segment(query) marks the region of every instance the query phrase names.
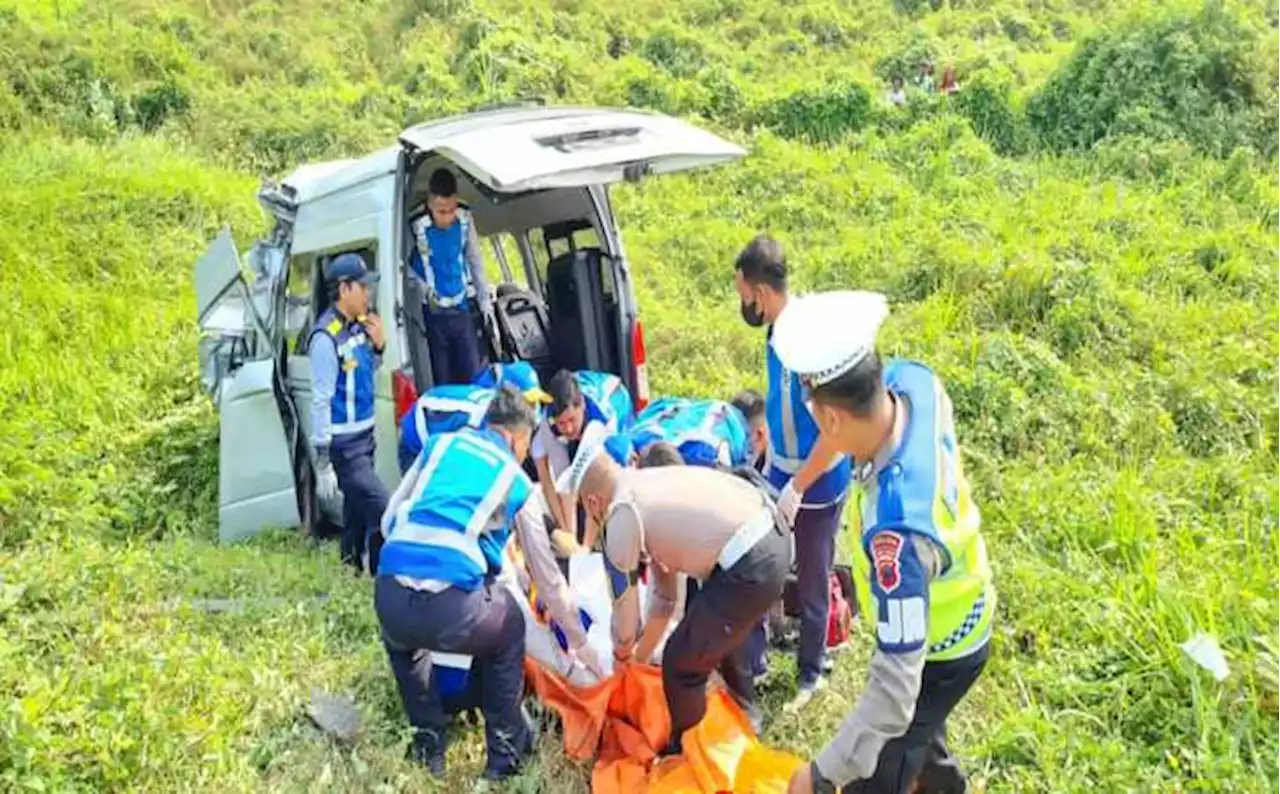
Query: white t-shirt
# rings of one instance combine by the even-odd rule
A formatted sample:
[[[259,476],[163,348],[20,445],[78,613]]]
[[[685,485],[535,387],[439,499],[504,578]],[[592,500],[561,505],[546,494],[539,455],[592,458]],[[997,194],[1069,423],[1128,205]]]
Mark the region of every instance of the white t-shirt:
[[[547,458],[553,477],[557,477],[568,468],[571,463],[568,452],[568,444],[555,435],[547,421],[543,419],[534,435],[530,449],[531,456],[536,460]]]

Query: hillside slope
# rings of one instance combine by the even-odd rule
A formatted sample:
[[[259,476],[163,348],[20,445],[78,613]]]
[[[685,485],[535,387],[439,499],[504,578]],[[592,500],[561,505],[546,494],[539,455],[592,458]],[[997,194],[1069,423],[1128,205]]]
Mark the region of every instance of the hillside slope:
[[[721,397],[762,380],[762,340],[737,320],[731,258],[756,229],[770,228],[789,245],[801,290],[853,285],[884,290],[893,302],[885,349],[935,365],[954,396],[964,451],[984,517],[1002,601],[993,662],[952,726],[956,749],[985,791],[1273,791],[1277,764],[1277,322],[1276,3],[1231,10],[1101,0],[835,3],[692,0],[617,6],[593,0],[560,0],[536,10],[505,0],[103,2],[0,2],[0,303],[8,315],[0,340],[0,691],[13,693],[0,720],[0,789],[22,791],[442,791],[478,772],[482,741],[473,729],[453,752],[450,785],[435,785],[402,760],[405,725],[377,635],[367,584],[343,573],[332,548],[315,549],[288,533],[232,547],[216,546],[217,420],[196,382],[191,265],[220,225],[231,224],[243,248],[264,226],[252,197],[258,175],[383,144],[412,121],[529,93],[563,101],[646,106],[688,116],[750,146],[742,165],[620,188],[613,194],[634,268],[656,391]],[[868,644],[861,641],[805,718],[778,716],[765,739],[808,756],[830,735],[857,695]],[[301,712],[313,686],[355,694],[367,731],[353,749],[318,741]],[[912,93],[904,110],[884,102],[887,77],[912,71],[922,54],[958,66],[962,91],[946,100]],[[550,741],[516,789],[585,792],[584,770],[568,769]],[[1177,647],[1198,630],[1217,636],[1230,658],[1232,676],[1217,684]],[[244,611],[207,613],[189,603],[198,598],[249,599]],[[779,656],[769,703],[789,696],[789,661]]]

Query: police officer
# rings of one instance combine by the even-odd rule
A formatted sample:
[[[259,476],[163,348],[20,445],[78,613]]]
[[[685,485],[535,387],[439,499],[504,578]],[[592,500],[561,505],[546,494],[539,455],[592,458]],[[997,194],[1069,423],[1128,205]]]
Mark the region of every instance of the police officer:
[[[427,390],[417,401],[411,413],[402,420],[398,455],[401,474],[405,473],[420,451],[428,435],[460,430],[463,426],[481,428],[485,414],[498,386],[504,383],[514,385],[537,410],[540,416],[541,407],[550,403],[552,399],[541,387],[536,371],[528,362],[498,363],[484,369],[471,385],[443,385]]]
[[[428,185],[427,213],[411,222],[416,246],[410,257],[410,271],[425,287],[424,317],[434,382],[440,384],[467,384],[475,377],[482,366],[474,307],[485,317],[491,315],[491,298],[485,276],[476,232],[469,212],[458,207],[456,176],[444,167],[431,173]]]
[[[683,576],[701,581],[700,593],[689,604],[662,651],[663,688],[673,727],[668,753],[678,751],[684,734],[703,719],[706,709],[706,686],[710,673],[716,669],[757,726],[759,721],[745,640],[773,602],[780,597],[791,562],[790,534],[772,499],[744,479],[714,468],[673,466],[626,469],[602,450],[605,434],[599,425],[592,425],[584,437],[573,462],[557,484],[563,491],[578,491],[586,513],[604,528],[604,554],[614,602],[612,629],[615,659],[650,661],[683,597],[680,592]],[[650,586],[647,614],[642,619],[636,585],[648,568]]]
[[[630,434],[632,449],[642,457],[650,446],[660,441],[674,445],[687,465],[730,468],[748,463],[748,430],[745,417],[731,404],[716,400],[700,400],[666,397],[652,403],[637,415]]]
[[[835,737],[791,782],[789,793],[846,792],[959,794],[966,790],[966,779],[945,745],[945,726],[948,715],[977,679],[986,662],[996,597],[976,507],[963,471],[950,400],[938,377],[925,365],[904,359],[882,363],[875,350],[875,334],[889,311],[882,295],[864,292],[837,292],[807,296],[788,306],[774,325],[773,345],[783,363],[805,383],[821,432],[858,463],[854,500],[861,521],[855,564],[856,587],[877,641],[865,690]]]
[[[525,630],[522,612],[510,590],[496,582],[511,533],[516,533],[539,596],[563,632],[575,659],[598,677],[602,667],[586,639],[572,595],[551,554],[541,508],[531,481],[520,468],[537,421],[533,407],[513,388],[505,385],[490,403],[483,430],[467,427],[457,432],[431,436],[396,491],[383,521],[384,544],[375,587],[375,605],[389,658],[409,720],[416,732],[409,752],[438,776],[444,772],[448,721],[441,701],[467,691],[472,675],[477,677],[487,745],[486,779],[501,779],[515,773],[532,747],[532,727],[521,706]],[[430,677],[423,675],[430,661]]]
[[[378,283],[378,274],[368,269],[360,254],[346,253],[335,257],[326,268],[325,279],[331,305],[317,320],[308,342],[312,376],[312,441],[317,494],[322,501],[329,502],[341,491],[343,495],[344,529],[341,544],[342,560],[360,570],[367,537],[375,534],[389,496],[374,469],[374,435],[375,375],[386,342],[380,317],[369,313],[370,289]],[[376,564],[376,553],[371,553],[371,571]]]
[[[792,705],[803,706],[824,683],[828,661],[825,657],[829,604],[829,580],[834,564],[835,541],[851,477],[850,460],[821,435],[805,401],[801,382],[781,363],[774,348],[770,328],[767,355],[766,423],[768,431],[768,478],[780,492],[778,506],[793,524],[797,563],[797,592],[801,613],[798,653],[798,694]],[[740,296],[742,319],[753,327],[773,323],[788,303],[788,267],[781,245],[766,234],[760,234],[747,245],[736,260],[735,283]]]
[[[625,464],[633,457],[629,435],[634,420],[631,396],[622,380],[614,374],[586,370],[574,372],[560,369],[552,378],[547,389],[552,398],[548,415],[542,422],[534,439],[531,451],[545,499],[557,524],[589,548],[594,543],[594,532],[589,528],[585,535],[579,532],[579,511],[574,494],[557,494],[556,480],[567,468],[588,425],[594,422],[602,424],[610,435],[607,449],[614,458]]]

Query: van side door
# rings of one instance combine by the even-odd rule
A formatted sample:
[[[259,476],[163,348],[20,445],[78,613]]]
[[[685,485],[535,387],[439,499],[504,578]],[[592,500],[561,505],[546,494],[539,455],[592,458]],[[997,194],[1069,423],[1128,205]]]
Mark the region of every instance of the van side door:
[[[256,244],[243,266],[229,229],[224,228],[195,267],[198,321],[201,337],[199,349],[202,384],[217,406],[219,415],[219,538],[223,543],[251,536],[269,527],[295,527],[299,519],[292,456],[300,426],[280,374],[279,330],[286,256],[279,246],[266,241]]]

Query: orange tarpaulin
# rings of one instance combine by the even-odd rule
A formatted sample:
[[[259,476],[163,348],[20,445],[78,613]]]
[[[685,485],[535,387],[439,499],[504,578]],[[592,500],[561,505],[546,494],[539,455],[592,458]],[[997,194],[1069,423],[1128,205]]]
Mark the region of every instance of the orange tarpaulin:
[[[566,754],[577,761],[597,757],[592,776],[592,794],[716,794],[723,791],[738,794],[784,794],[791,776],[803,762],[797,757],[765,748],[756,739],[745,714],[727,693],[716,687],[708,692],[708,707],[705,719],[685,736],[682,754],[653,763],[658,751],[666,744],[671,728],[663,693],[660,671],[655,667],[627,665],[608,679],[588,688],[576,688],[530,660],[525,661],[527,676],[538,696],[561,716]]]

